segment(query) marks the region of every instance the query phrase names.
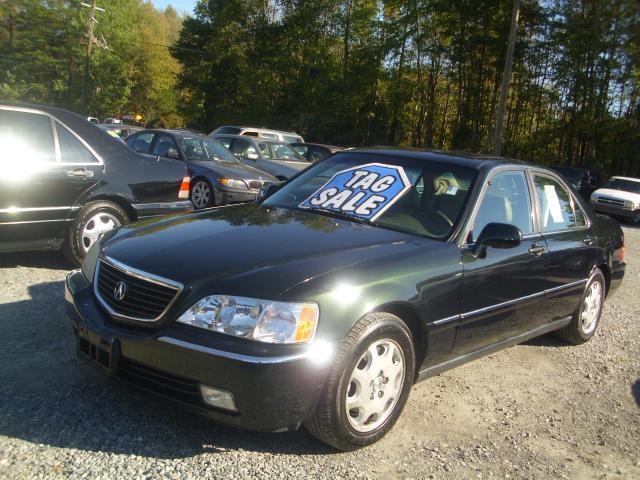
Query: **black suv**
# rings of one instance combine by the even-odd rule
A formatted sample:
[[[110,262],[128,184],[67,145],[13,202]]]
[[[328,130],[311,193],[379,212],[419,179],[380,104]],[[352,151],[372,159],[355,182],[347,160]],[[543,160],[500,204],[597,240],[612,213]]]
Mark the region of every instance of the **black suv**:
[[[563,176],[584,199],[589,200],[592,193],[602,186],[602,177],[597,171],[589,169],[559,165],[549,167]]]
[[[51,107],[0,103],[0,140],[2,147],[0,158],[0,252],[63,249],[69,258],[79,264],[89,248],[101,234],[111,229],[142,218],[192,210],[192,205],[189,199],[189,179],[186,167],[182,162],[163,158],[140,155],[83,118],[71,112]]]

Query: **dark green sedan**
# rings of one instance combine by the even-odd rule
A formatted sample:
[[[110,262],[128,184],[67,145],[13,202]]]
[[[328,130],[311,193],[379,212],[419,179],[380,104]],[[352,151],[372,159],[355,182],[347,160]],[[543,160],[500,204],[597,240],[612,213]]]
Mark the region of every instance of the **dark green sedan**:
[[[412,385],[460,364],[554,330],[574,345],[590,340],[597,328],[606,296],[618,286],[624,274],[624,237],[616,221],[596,215],[554,171],[519,162],[441,153],[374,149],[343,151],[303,171],[285,184],[265,186],[257,203],[211,209],[165,220],[131,225],[104,235],[89,251],[81,270],[70,273],[66,281],[66,296],[77,341],[78,354],[110,376],[171,399],[220,422],[255,430],[282,431],[304,426],[313,436],[345,451],[375,443],[392,428],[403,409]]]

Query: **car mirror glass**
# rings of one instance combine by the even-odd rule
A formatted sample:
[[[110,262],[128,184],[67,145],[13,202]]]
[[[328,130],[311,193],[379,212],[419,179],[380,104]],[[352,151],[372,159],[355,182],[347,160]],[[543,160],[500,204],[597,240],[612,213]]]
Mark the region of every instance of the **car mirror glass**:
[[[477,238],[475,243],[474,254],[477,257],[484,257],[487,247],[499,248],[502,249],[513,248],[519,245],[522,240],[522,233],[520,229],[514,225],[502,223],[488,223],[483,229]]]
[[[169,148],[166,154],[166,158],[174,159],[179,160],[180,158],[179,154],[177,150],[173,148]]]

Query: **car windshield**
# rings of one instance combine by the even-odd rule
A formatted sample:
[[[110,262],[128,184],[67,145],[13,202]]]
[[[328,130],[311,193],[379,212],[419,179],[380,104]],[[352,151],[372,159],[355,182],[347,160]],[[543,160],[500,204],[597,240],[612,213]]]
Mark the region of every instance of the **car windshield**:
[[[233,163],[238,163],[238,161],[232,153],[228,150],[219,142],[211,138],[199,136],[178,136],[178,140],[183,151],[188,160],[193,161],[215,161]]]
[[[606,188],[618,190],[635,193],[640,193],[640,181],[635,181],[618,178],[611,178],[605,183],[604,188]]]
[[[258,145],[265,159],[280,159],[296,161],[306,161],[303,157],[296,152],[291,146],[285,143],[273,142],[259,142]]]
[[[415,159],[386,157],[353,153],[337,154],[310,168],[289,182],[264,201],[263,205],[289,209],[314,211],[319,214],[337,217],[390,229],[437,239],[445,239],[449,237],[461,219],[477,176],[476,170],[447,163]]]

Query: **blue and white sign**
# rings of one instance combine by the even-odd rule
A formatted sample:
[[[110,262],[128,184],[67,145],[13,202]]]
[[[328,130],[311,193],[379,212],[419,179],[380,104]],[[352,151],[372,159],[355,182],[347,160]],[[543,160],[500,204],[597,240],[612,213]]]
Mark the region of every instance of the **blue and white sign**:
[[[330,210],[359,217],[370,221],[374,221],[395,202],[412,186],[402,167],[377,163],[371,163],[350,168],[336,173],[329,181],[300,204],[301,208]]]

